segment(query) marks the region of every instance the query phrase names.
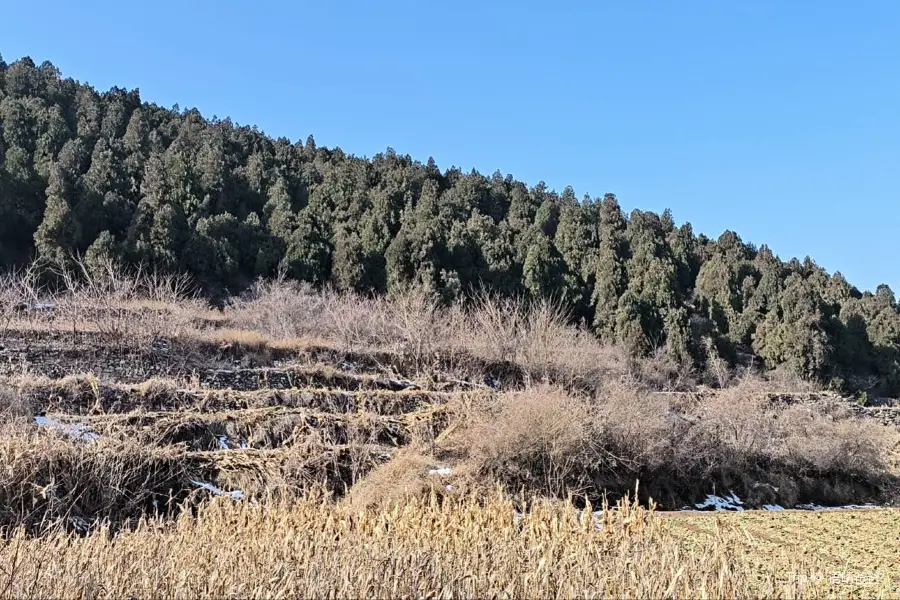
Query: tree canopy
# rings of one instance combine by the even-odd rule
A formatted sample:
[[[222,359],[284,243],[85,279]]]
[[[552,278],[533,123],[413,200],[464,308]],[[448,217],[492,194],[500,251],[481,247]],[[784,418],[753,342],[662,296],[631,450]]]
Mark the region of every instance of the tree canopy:
[[[431,158],[423,163],[389,149],[369,159],[316,145],[311,135],[305,142],[266,136],[255,128],[203,116],[196,110],[169,109],[142,101],[138,91],[114,88],[104,93],[65,77],[49,61],[38,66],[27,57],[7,65],[0,57],[0,269],[41,258],[63,263],[81,255],[90,267],[109,259],[190,274],[209,294],[237,293],[255,279],[284,270],[290,277],[351,292],[386,293],[415,284],[427,285],[447,301],[468,297],[473,290],[485,288],[499,294],[557,298],[602,339],[625,345],[637,355],[662,351],[678,362],[700,367],[712,348],[729,360],[783,368],[837,388],[892,395],[900,391],[900,314],[893,292],[886,286],[862,293],[837,273],[829,274],[810,259],[782,261],[765,246],[757,248],[729,230],[715,241],[694,233],[689,224],[676,225],[671,214],[638,211],[625,216],[614,194],[578,199],[570,187],[559,194],[540,182],[532,187],[498,172],[490,176],[452,168],[442,172]]]

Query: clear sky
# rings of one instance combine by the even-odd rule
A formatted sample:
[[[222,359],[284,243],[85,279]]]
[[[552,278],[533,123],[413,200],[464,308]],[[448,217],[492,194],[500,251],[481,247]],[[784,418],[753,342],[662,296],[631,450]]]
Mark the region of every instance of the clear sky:
[[[311,132],[319,143],[368,157],[389,147],[424,161],[432,155],[440,166],[509,173],[531,185],[543,180],[558,191],[571,184],[578,195],[616,192],[624,209],[673,210],[676,221],[691,221],[696,231],[715,237],[728,228],[755,244],[766,243],[783,258],[810,256],[830,272],[840,271],[862,289],[886,282],[900,293],[896,236],[900,218],[900,4],[897,0],[611,1],[415,1],[161,0],[134,2],[103,0],[7,0],[0,4],[0,52],[8,62],[28,54],[38,63],[49,58],[67,75],[105,90],[114,85],[140,89],[144,99],[166,106],[196,107],[204,113],[256,125],[271,135],[305,139]]]

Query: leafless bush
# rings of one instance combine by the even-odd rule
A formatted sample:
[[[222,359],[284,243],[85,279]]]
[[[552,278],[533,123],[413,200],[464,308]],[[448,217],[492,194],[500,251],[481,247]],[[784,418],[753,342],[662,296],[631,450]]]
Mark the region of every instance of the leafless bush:
[[[465,443],[469,448],[471,459],[477,472],[500,481],[513,491],[523,487],[541,493],[557,496],[590,484],[582,476],[588,474],[584,466],[598,462],[593,440],[597,433],[594,419],[589,405],[557,388],[538,386],[519,393],[504,394],[484,411],[473,418]]]
[[[41,316],[40,308],[46,299],[47,293],[40,283],[39,268],[35,263],[25,268],[0,275],[0,333],[7,333],[14,322],[21,321],[32,324]]]
[[[405,357],[413,362],[420,369],[432,363],[444,343],[447,332],[445,328],[448,324],[436,295],[422,287],[416,287],[389,297],[388,312],[394,335],[394,347]]]
[[[243,296],[232,301],[230,307],[234,324],[239,327],[262,332],[276,339],[292,339],[312,335],[321,335],[323,331],[323,317],[325,313],[325,298],[308,284],[287,280],[283,275],[273,280],[258,280]]]
[[[55,318],[76,333],[82,328],[102,333],[111,340],[119,342],[177,336],[188,326],[193,314],[201,310],[202,305],[187,275],[165,274],[158,271],[140,268],[129,270],[110,260],[90,270],[80,260],[74,260],[74,267],[55,266],[51,269],[63,289],[55,298]]]
[[[570,387],[594,389],[602,379],[609,377],[623,377],[627,371],[627,365],[618,349],[603,345],[592,333],[569,323],[569,315],[565,308],[558,303],[545,300],[530,306],[523,318],[524,324],[517,353],[516,362],[523,366],[531,380],[550,382]]]
[[[720,388],[724,388],[728,386],[734,378],[734,374],[732,369],[728,362],[722,358],[711,337],[707,337],[703,340],[706,357],[706,370],[705,374],[708,382]]]
[[[516,360],[520,347],[524,325],[525,309],[524,302],[519,298],[509,298],[499,297],[482,290],[475,296],[470,313],[472,327],[464,330],[468,337],[463,342],[477,355],[494,362],[512,362]]]
[[[479,376],[478,366],[511,364],[520,370],[529,382],[550,382],[582,389],[596,389],[605,378],[636,378],[663,389],[684,389],[694,383],[683,368],[658,359],[652,368],[631,360],[621,348],[602,344],[591,331],[572,325],[567,308],[557,301],[545,300],[534,302],[498,296],[482,291],[468,304],[443,305],[435,294],[418,286],[384,297],[372,297],[321,290],[281,278],[257,282],[248,293],[232,302],[229,311],[231,321],[237,327],[261,332],[275,340],[313,339],[346,352],[391,352],[408,368],[421,373],[437,369],[456,370],[460,376]]]
[[[27,400],[19,391],[0,381],[0,423],[6,423],[20,419],[31,415],[31,411]]]
[[[595,443],[601,444],[612,454],[619,457],[619,462],[606,474],[623,475],[623,484],[629,484],[631,475],[646,471],[656,471],[667,465],[671,458],[671,447],[676,440],[677,426],[673,424],[669,401],[666,397],[651,393],[629,380],[610,380],[603,383],[595,400],[596,417],[600,425],[602,436],[595,439]]]
[[[888,489],[897,475],[887,460],[900,435],[889,428],[812,402],[788,404],[773,402],[765,391],[765,382],[752,382],[707,396],[681,397],[650,392],[630,381],[607,381],[591,403],[562,390],[544,385],[519,393],[501,394],[498,399],[463,412],[464,434],[453,449],[468,457],[478,474],[496,479],[514,491],[522,486],[536,492],[560,496],[572,491],[597,498],[605,490],[622,493],[638,479],[650,493],[664,492],[682,500],[711,492],[714,486],[726,482],[740,492],[741,485],[806,478],[824,483],[848,480],[859,481],[870,490]],[[797,500],[788,489],[784,491],[787,501]]]
[[[234,326],[261,332],[277,341],[306,339],[329,343],[346,352],[365,352],[393,346],[403,349],[403,332],[395,320],[397,312],[386,299],[349,294],[339,294],[330,290],[314,290],[310,284],[290,281],[282,276],[272,280],[259,280],[243,296],[232,301],[228,309]]]
[[[362,296],[354,294],[340,294],[329,291],[323,295],[324,303],[320,335],[335,339],[340,349],[346,352],[364,352],[380,349],[391,344],[398,337],[386,300],[382,298]]]
[[[17,284],[16,277],[12,274],[0,275],[0,333],[6,334],[23,301]]]
[[[695,389],[697,382],[690,364],[676,362],[667,351],[665,347],[660,347],[649,356],[637,358],[623,356],[620,360],[628,362],[633,378],[649,389],[670,392],[682,392]]]

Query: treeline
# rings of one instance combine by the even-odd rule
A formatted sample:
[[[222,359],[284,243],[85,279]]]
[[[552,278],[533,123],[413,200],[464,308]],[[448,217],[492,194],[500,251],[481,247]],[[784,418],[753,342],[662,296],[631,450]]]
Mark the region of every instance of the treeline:
[[[415,284],[426,284],[450,301],[483,287],[497,293],[559,298],[602,339],[627,345],[635,354],[665,352],[674,361],[699,368],[714,353],[732,362],[787,368],[802,376],[842,389],[895,395],[900,389],[900,316],[893,292],[886,286],[862,294],[839,274],[830,275],[811,260],[783,262],[765,246],[756,248],[729,230],[714,241],[693,232],[689,223],[677,225],[668,211],[623,213],[614,195],[577,198],[570,187],[557,194],[542,183],[530,188],[509,176],[439,170],[433,160],[423,163],[389,150],[368,160],[316,145],[312,137],[296,144],[225,120],[203,118],[196,110],[167,109],[142,101],[137,91],[114,88],[104,94],[65,77],[48,61],[37,67],[28,57],[8,65],[0,59],[0,266],[7,268],[38,258],[64,264],[79,255],[94,270],[107,259],[188,273],[210,294],[235,293],[257,277],[269,277],[282,270],[294,278],[349,291],[386,293]]]

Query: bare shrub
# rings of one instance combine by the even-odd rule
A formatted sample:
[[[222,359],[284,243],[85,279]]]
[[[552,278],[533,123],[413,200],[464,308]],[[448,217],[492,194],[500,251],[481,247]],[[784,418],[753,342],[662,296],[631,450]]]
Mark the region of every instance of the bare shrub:
[[[823,417],[820,407],[799,404],[784,407],[776,419],[778,442],[776,449],[778,459],[793,471],[821,475],[838,474],[854,477],[870,477],[875,474],[888,472],[889,466],[885,460],[891,449],[900,439],[897,432],[875,422],[856,418],[848,415],[843,418]]]
[[[261,332],[275,340],[313,339],[332,344],[345,351],[352,352],[371,350],[377,347],[389,337],[386,306],[382,299],[365,297],[353,294],[339,294],[330,290],[316,290],[308,283],[291,281],[281,275],[273,280],[259,280],[243,295],[230,303],[229,310],[232,323],[238,327]]]
[[[476,296],[474,302],[466,308],[462,318],[445,318],[446,345],[458,353],[465,353],[489,365],[510,363],[519,368],[527,383],[552,383],[575,389],[595,390],[604,378],[632,377],[632,368],[625,353],[619,348],[602,344],[590,330],[572,324],[568,309],[558,301],[550,299],[527,301],[520,298],[506,298],[482,292]]]
[[[258,331],[278,339],[289,339],[312,335],[324,334],[323,319],[325,312],[325,298],[308,284],[288,280],[282,275],[273,280],[259,280],[242,296],[232,300],[230,306],[232,321],[236,327]]]
[[[733,475],[748,474],[769,467],[765,464],[771,458],[774,447],[774,418],[766,412],[766,399],[746,391],[733,389],[705,397],[688,410],[678,424],[678,443],[673,445],[672,450],[685,473],[704,479],[725,474]]]
[[[5,423],[22,419],[22,418],[31,416],[32,412],[27,399],[17,390],[10,386],[0,381],[0,423]]]
[[[525,308],[521,298],[505,298],[496,296],[482,290],[474,298],[470,313],[471,327],[464,326],[457,341],[468,347],[474,354],[492,362],[515,362],[520,348]]]
[[[706,358],[706,364],[705,377],[708,383],[720,388],[725,388],[730,384],[734,376],[733,370],[729,364],[720,354],[714,340],[710,337],[706,337],[703,341]]]
[[[584,329],[570,325],[568,312],[557,302],[545,300],[532,305],[524,316],[524,325],[517,354],[517,362],[522,365],[532,380],[550,382],[568,387],[594,389],[605,378],[623,377],[627,371],[627,363],[623,360],[624,356],[618,349],[603,345],[592,333]]]
[[[13,321],[20,309],[23,303],[23,299],[19,289],[17,280],[14,274],[0,275],[0,334],[5,334],[9,329]]]
[[[47,292],[40,283],[40,267],[34,263],[25,268],[0,275],[0,333],[6,333],[12,327],[15,322],[23,322],[32,326],[39,320],[43,318],[42,305],[52,307],[52,301],[47,301]]]
[[[110,260],[88,269],[83,262],[75,259],[73,268],[56,265],[51,268],[62,287],[62,292],[55,296],[55,317],[62,326],[76,333],[81,329],[100,332],[113,342],[128,342],[178,336],[190,326],[194,314],[202,311],[203,306],[187,275],[166,274],[140,268],[129,270]]]
[[[610,380],[603,383],[595,399],[595,411],[601,434],[593,442],[603,447],[618,460],[606,467],[604,475],[609,481],[628,486],[632,484],[632,476],[648,471],[652,472],[670,466],[671,448],[677,428],[669,401],[666,397],[648,392],[631,380]]]
[[[242,297],[233,301],[228,309],[233,326],[261,332],[274,340],[317,339],[347,353],[386,352],[394,354],[402,365],[421,375],[446,370],[460,377],[481,377],[483,368],[514,364],[530,382],[549,382],[575,388],[593,390],[606,378],[644,378],[652,386],[658,383],[664,389],[683,389],[692,383],[684,369],[670,365],[656,367],[655,379],[630,360],[622,348],[602,344],[590,330],[571,325],[569,311],[559,301],[547,300],[528,302],[520,298],[501,297],[481,290],[469,304],[457,303],[444,306],[436,294],[422,286],[412,287],[385,297],[373,297],[337,293],[331,290],[314,290],[311,286],[280,279],[259,281]]]
[[[794,371],[783,366],[763,373],[757,377],[766,382],[768,388],[771,392],[776,393],[794,394],[799,393],[814,393],[822,390],[822,386],[813,381],[803,379]]]
[[[629,363],[632,378],[645,387],[654,390],[675,392],[676,391],[688,391],[694,389],[697,383],[690,364],[677,362],[670,356],[665,347],[659,348],[647,357],[636,358],[624,357],[624,349],[617,347],[611,347],[609,351],[618,350],[623,362]]]
[[[522,487],[554,496],[559,496],[590,484],[580,476],[585,473],[584,466],[597,462],[592,443],[596,430],[589,405],[557,388],[541,385],[516,393],[503,394],[482,413],[474,417],[465,439],[476,472],[501,481],[508,489],[516,490]]]
[[[390,344],[395,336],[395,328],[389,308],[385,300],[379,297],[366,297],[354,294],[342,294],[328,292],[323,295],[325,300],[322,321],[322,335],[334,339],[341,350],[349,353],[373,351]]]
[[[388,313],[393,332],[393,340],[394,350],[410,361],[420,370],[432,365],[443,344],[446,334],[443,328],[446,322],[437,295],[422,286],[411,288],[403,292],[389,296]]]
[[[709,395],[685,397],[654,393],[626,380],[608,380],[591,403],[559,389],[543,385],[518,393],[503,394],[489,403],[472,405],[457,421],[465,424],[461,441],[446,447],[467,457],[476,474],[488,484],[495,479],[512,490],[520,486],[534,492],[559,496],[571,492],[597,499],[605,492],[624,493],[640,478],[646,492],[659,498],[662,493],[668,502],[688,502],[711,491],[716,485],[729,485],[741,494],[764,482],[805,478],[823,490],[815,501],[846,502],[837,491],[829,498],[831,482],[858,481],[864,494],[888,493],[898,474],[887,460],[900,436],[883,425],[810,402],[791,404],[773,402],[765,390],[765,382],[750,380],[738,387]],[[785,489],[782,498],[790,502],[796,501],[796,490]]]
[[[876,489],[891,477],[887,461],[891,446],[898,438],[897,433],[878,423],[835,410],[818,402],[802,401],[791,404],[771,401],[768,382],[746,378],[741,384],[703,398],[686,411],[679,436],[680,442],[672,447],[676,461],[701,479],[724,475],[731,478],[777,476],[856,479]]]

